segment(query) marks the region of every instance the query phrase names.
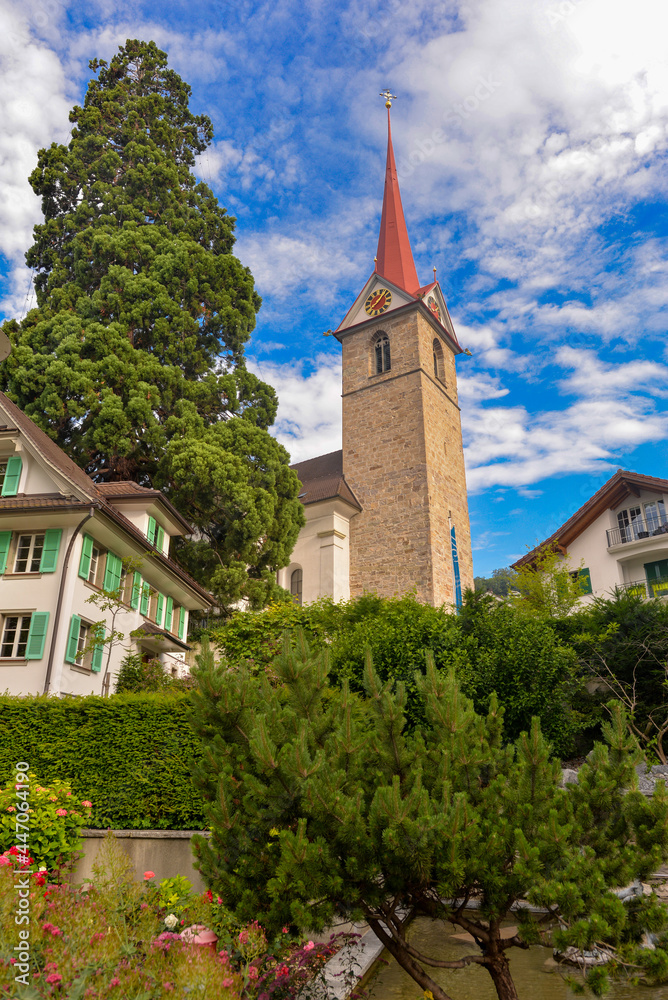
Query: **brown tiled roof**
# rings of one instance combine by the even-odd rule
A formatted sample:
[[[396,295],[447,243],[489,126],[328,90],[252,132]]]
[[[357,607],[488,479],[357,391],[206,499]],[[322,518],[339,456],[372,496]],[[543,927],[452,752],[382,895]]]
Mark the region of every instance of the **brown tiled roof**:
[[[556,546],[565,549],[591,524],[606,510],[616,508],[629,496],[639,497],[642,490],[664,494],[668,492],[668,480],[620,469],[559,528],[543,542],[513,564],[514,569],[533,561],[542,549]]]
[[[6,511],[10,510],[41,509],[87,509],[91,503],[72,497],[67,497],[60,494],[34,494],[26,495],[18,494],[17,496],[0,498],[0,510]]]
[[[84,494],[86,501],[76,496],[64,497],[60,494],[35,494],[0,499],[0,510],[25,509],[79,509],[93,506],[114,522],[144,547],[156,559],[184,582],[210,606],[214,604],[212,596],[172,560],[162,554],[146,537],[139,529],[108,501],[107,496],[118,497],[114,492],[97,485],[51,439],[4,394],[0,392],[0,409],[10,415],[18,430],[48,462]],[[108,486],[122,486],[126,496],[149,493],[162,500],[190,533],[193,529],[158,491],[147,490],[136,484],[121,483]]]
[[[19,431],[34,445],[47,461],[65,476],[90,499],[98,499],[98,494],[95,485],[87,474],[42,430],[11,401],[4,393],[0,393],[0,406],[12,420]]]
[[[114,502],[135,501],[140,498],[149,501],[153,500],[163,505],[177,522],[183,527],[186,534],[191,534],[193,530],[192,526],[181,515],[161,491],[141,486],[133,481],[116,482],[96,484],[97,491]]]
[[[305,505],[329,499],[340,498],[358,510],[362,510],[361,505],[346,482],[343,473],[342,450],[334,452],[295,464],[290,467],[297,473],[303,487],[298,497]]]
[[[159,636],[164,637],[179,646],[185,650],[191,650],[192,647],[181,640],[176,636],[165,629],[158,626],[153,622],[145,620],[136,632],[140,631],[147,635]]]

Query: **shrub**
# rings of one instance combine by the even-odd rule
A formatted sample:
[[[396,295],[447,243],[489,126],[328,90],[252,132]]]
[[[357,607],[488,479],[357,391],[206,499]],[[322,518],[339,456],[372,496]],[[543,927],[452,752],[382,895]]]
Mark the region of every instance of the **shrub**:
[[[201,755],[200,743],[189,726],[188,697],[182,693],[170,694],[143,693],[106,697],[61,698],[0,696],[0,780],[8,780],[17,759],[27,760],[46,785],[67,780],[76,797],[93,801],[93,808],[88,825],[95,828],[158,829],[203,829],[202,800],[191,783],[192,763]]]
[[[52,875],[70,867],[76,859],[81,846],[81,827],[87,825],[92,811],[92,803],[75,795],[68,782],[56,780],[46,786],[40,785],[33,771],[27,775],[27,784],[15,784],[14,777],[0,791],[0,851],[5,851],[17,845],[21,847],[22,838],[16,834],[24,828],[15,824],[19,797],[29,804],[30,812],[25,842],[37,866],[46,868]]]

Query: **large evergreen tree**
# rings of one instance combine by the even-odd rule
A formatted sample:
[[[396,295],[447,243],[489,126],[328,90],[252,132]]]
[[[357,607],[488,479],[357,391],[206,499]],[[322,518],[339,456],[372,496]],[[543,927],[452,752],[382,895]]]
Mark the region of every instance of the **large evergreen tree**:
[[[643,896],[626,906],[612,890],[655,871],[668,852],[668,800],[662,785],[649,800],[634,788],[637,751],[618,706],[603,729],[609,746],[597,745],[575,784],[560,788],[561,768],[550,757],[537,721],[512,744],[503,744],[503,708],[492,698],[487,716],[477,715],[453,678],[436,670],[430,656],[425,674],[415,676],[426,725],[406,732],[406,686],[382,683],[367,657],[364,696],[328,682],[328,651],[312,655],[303,640],[294,650],[287,641],[270,674],[253,675],[250,664],[235,670],[214,666],[206,645],[200,660],[192,721],[204,745],[204,757],[195,770],[195,781],[203,796],[211,838],[195,837],[198,866],[206,882],[243,921],[256,918],[271,932],[289,923],[303,930],[331,926],[342,913],[366,921],[404,970],[435,1000],[453,1000],[438,981],[438,970],[480,965],[491,975],[499,1000],[518,1000],[509,960],[514,949],[537,943],[577,953],[606,948],[610,964],[587,970],[587,982],[596,994],[605,988],[609,972],[630,972],[652,981],[668,979],[667,912],[654,896]],[[405,916],[411,912],[438,920],[444,936],[450,923],[473,936],[467,954],[452,960],[428,951],[406,933]],[[511,938],[502,936],[502,921],[515,905],[518,930]],[[644,928],[657,933],[655,950],[639,947]],[[526,902],[545,912],[531,913]]]
[[[286,564],[303,520],[296,476],[288,469],[288,453],[266,432],[277,412],[275,392],[245,369],[244,352],[260,304],[251,273],[232,255],[235,222],[191,171],[196,157],[212,142],[211,120],[189,110],[190,88],[167,65],[167,56],[153,44],[130,39],[110,62],[91,61],[98,78],[90,81],[83,106],[73,108],[71,142],[41,150],[30,183],[42,200],[44,222],[36,227],[26,262],[34,269],[37,305],[20,324],[12,320],[2,327],[13,342],[13,352],[0,368],[0,386],[97,481],[131,480],[164,489],[179,509],[199,530],[200,542],[182,544],[177,554],[183,565],[214,591],[224,607],[246,594],[255,605],[263,603],[274,588],[275,569]]]

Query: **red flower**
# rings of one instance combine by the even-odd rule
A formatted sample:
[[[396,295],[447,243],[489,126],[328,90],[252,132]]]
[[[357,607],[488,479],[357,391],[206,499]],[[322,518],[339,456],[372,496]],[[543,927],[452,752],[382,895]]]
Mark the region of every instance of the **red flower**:
[[[284,964],[277,971],[277,975],[280,976],[288,976],[289,974],[289,970],[288,966]]]

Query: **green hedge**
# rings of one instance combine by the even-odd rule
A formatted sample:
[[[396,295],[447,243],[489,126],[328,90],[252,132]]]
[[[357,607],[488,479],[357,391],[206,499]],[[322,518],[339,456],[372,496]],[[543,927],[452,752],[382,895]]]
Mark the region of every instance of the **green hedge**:
[[[75,795],[92,801],[94,811],[89,826],[102,829],[204,829],[203,802],[191,782],[192,761],[201,757],[200,744],[188,721],[190,709],[188,695],[169,696],[145,693],[119,695],[108,698],[92,696],[73,699],[0,696],[0,784],[7,781],[17,760],[27,762],[42,784],[49,784],[57,779],[68,780]]]

